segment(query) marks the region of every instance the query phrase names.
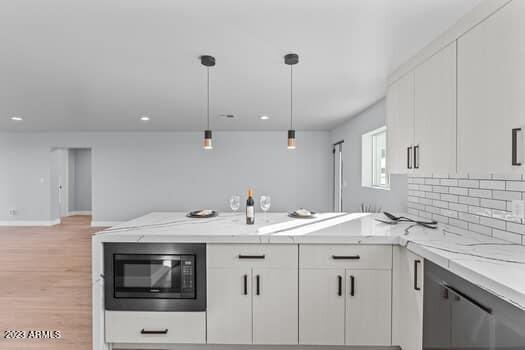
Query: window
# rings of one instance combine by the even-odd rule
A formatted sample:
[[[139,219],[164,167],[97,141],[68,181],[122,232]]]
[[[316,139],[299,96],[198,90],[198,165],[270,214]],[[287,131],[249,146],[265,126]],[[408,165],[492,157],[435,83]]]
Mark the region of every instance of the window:
[[[389,189],[389,180],[386,168],[386,127],[382,127],[362,135],[362,185],[366,187],[370,187],[384,189]]]

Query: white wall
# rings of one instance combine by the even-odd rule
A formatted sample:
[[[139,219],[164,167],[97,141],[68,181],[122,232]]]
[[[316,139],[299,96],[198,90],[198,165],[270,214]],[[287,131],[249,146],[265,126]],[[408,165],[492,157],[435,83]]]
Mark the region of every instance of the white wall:
[[[346,183],[343,194],[344,211],[360,211],[360,207],[362,203],[369,204],[379,207],[383,210],[397,212],[406,212],[407,208],[407,204],[405,199],[407,195],[407,179],[406,175],[392,175],[390,179],[391,183],[391,190],[374,189],[362,186],[361,178],[362,136],[363,134],[385,125],[386,109],[385,104],[385,100],[383,99],[344,124],[332,130],[332,141],[337,142],[344,139],[343,152],[343,179]]]
[[[6,194],[7,201],[0,201],[0,220],[50,220],[50,161],[52,148],[92,148],[92,161],[93,221],[115,221],[126,220],[156,210],[177,211],[208,207],[223,210],[228,208],[228,199],[231,194],[239,194],[244,198],[247,187],[254,187],[256,197],[264,193],[272,196],[272,211],[285,211],[302,206],[322,211],[331,209],[332,164],[331,159],[330,132],[297,132],[298,148],[294,151],[286,150],[286,132],[214,132],[214,151],[202,150],[202,132],[154,133],[0,133],[0,143],[6,147],[0,147],[0,166],[7,165],[6,175],[0,175],[0,193]],[[9,208],[16,208],[18,212],[17,218],[7,218]]]

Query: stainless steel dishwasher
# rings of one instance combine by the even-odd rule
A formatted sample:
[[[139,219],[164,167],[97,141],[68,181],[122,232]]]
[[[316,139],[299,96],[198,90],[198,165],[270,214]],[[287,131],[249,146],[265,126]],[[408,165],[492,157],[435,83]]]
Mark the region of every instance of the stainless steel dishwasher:
[[[425,260],[424,295],[423,350],[430,350],[525,350],[525,311],[430,262]]]

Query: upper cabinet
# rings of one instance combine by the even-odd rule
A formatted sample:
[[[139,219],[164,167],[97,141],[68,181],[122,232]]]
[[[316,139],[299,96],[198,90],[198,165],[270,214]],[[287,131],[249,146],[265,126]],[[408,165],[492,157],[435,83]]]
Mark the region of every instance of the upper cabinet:
[[[421,173],[426,174],[456,172],[456,48],[454,42],[443,49],[390,86],[387,93],[387,147],[388,167],[390,173]]]
[[[416,68],[414,72],[414,146],[414,172],[422,174],[447,174],[456,172],[456,43],[453,42]]]
[[[413,151],[414,129],[414,74],[411,72],[395,82],[388,88],[387,95],[387,112],[386,116],[387,134],[387,166],[390,173],[406,173],[413,169]]]
[[[522,150],[521,133],[518,129],[525,127],[525,1],[514,0],[458,39],[458,148],[458,172],[502,172],[523,171],[523,167],[520,163],[525,163]]]

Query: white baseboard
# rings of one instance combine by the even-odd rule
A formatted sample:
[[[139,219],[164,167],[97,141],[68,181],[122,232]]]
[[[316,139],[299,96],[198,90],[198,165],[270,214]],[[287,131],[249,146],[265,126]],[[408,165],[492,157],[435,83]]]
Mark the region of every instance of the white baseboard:
[[[52,226],[57,225],[61,223],[61,219],[57,219],[53,220],[44,221],[40,220],[30,220],[24,221],[26,220],[21,220],[15,221],[17,220],[9,221],[0,221],[0,226]]]
[[[92,221],[91,223],[91,227],[111,227],[122,223],[124,221]]]
[[[67,216],[82,215],[92,215],[92,211],[72,211],[68,212]]]

